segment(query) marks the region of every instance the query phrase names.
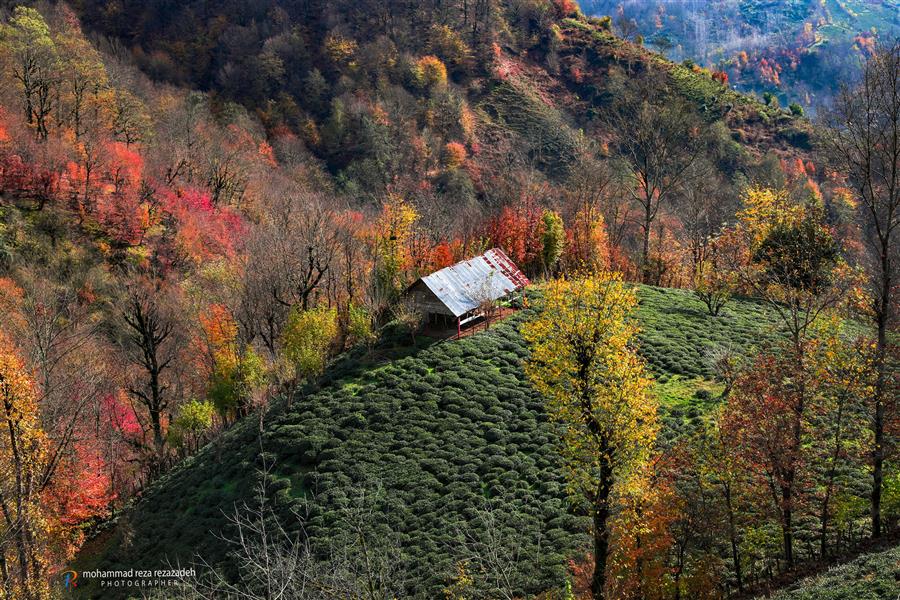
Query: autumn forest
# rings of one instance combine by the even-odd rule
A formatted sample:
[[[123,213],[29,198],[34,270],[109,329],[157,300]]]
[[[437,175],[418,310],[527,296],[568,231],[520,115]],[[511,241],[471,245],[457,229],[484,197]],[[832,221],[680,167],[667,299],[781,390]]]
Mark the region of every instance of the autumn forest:
[[[401,598],[611,600],[895,598],[900,591],[900,419],[897,330],[900,277],[900,40],[896,32],[868,30],[857,53],[816,78],[833,78],[814,108],[739,92],[721,64],[669,60],[618,16],[586,16],[574,0],[261,0],[73,0],[0,3],[0,599],[117,598],[384,600]],[[516,288],[497,290],[496,275]]]

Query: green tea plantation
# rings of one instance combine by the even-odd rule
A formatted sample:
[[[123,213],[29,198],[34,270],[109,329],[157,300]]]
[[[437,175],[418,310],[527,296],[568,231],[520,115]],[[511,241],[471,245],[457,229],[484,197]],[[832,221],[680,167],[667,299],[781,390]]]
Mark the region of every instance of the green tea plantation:
[[[524,310],[485,331],[461,340],[419,342],[420,347],[380,348],[370,355],[360,350],[336,362],[316,388],[275,404],[262,420],[252,415],[154,484],[130,510],[120,516],[115,527],[83,552],[78,568],[129,568],[137,558],[162,564],[190,564],[198,556],[228,573],[230,548],[216,536],[227,533],[226,513],[250,498],[261,476],[286,529],[308,533],[314,548],[338,535],[344,510],[363,489],[371,499],[370,513],[378,518],[372,527],[398,548],[408,579],[408,592],[418,597],[438,597],[454,571],[459,542],[479,510],[490,509],[506,539],[515,539],[522,564],[521,591],[525,593],[557,588],[564,583],[568,558],[583,556],[589,540],[586,521],[569,510],[553,429],[522,371],[528,349],[517,331],[530,310]],[[722,387],[713,382],[710,354],[723,347],[745,354],[777,335],[775,323],[765,306],[752,301],[732,301],[718,318],[711,317],[689,291],[641,287],[638,317],[642,327],[639,346],[656,380],[664,427],[663,440],[672,439],[716,404]],[[141,568],[157,567],[142,561]]]
[[[889,550],[864,555],[848,563],[835,567],[820,575],[808,578],[772,596],[774,600],[896,600],[900,594],[900,546]]]

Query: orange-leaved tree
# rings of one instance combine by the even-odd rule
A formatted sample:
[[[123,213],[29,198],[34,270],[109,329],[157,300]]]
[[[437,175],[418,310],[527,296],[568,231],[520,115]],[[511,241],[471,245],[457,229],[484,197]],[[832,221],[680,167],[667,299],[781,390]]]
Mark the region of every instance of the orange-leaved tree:
[[[744,210],[738,214],[739,222],[731,232],[746,250],[743,256],[729,255],[739,283],[753,294],[765,300],[780,321],[788,339],[772,353],[763,355],[737,386],[739,399],[732,402],[748,437],[742,443],[749,448],[758,443],[764,450],[758,461],[768,460],[768,473],[782,532],[784,560],[789,568],[794,566],[794,523],[802,484],[803,448],[820,378],[815,375],[815,353],[822,342],[820,327],[823,317],[840,306],[855,283],[855,277],[842,259],[842,249],[826,222],[824,210],[817,196],[811,194],[802,202],[793,202],[786,191],[751,187],[745,193]]]

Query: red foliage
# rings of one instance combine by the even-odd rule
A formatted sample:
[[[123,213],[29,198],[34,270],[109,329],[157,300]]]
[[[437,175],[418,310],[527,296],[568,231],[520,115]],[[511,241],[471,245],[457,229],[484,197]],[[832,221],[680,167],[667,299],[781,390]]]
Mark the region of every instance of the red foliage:
[[[572,576],[573,583],[572,590],[574,597],[579,600],[588,600],[592,598],[591,589],[591,581],[593,572],[594,558],[593,553],[589,553],[577,561],[571,558],[568,562],[568,569]]]
[[[573,0],[554,0],[554,4],[556,8],[558,16],[563,17],[571,16],[578,11],[578,4]]]
[[[101,195],[96,198],[94,206],[97,220],[107,233],[117,244],[125,246],[137,246],[142,244],[144,236],[150,224],[149,214],[146,207],[140,200],[135,190],[128,189]]]
[[[243,222],[241,216],[229,209],[214,206],[210,195],[207,191],[191,188],[179,191],[164,190],[159,193],[160,203],[166,213],[172,217],[177,225],[177,232],[175,238],[176,249],[178,253],[197,263],[215,257],[234,255],[236,241],[243,230]]]
[[[143,158],[135,148],[120,142],[111,142],[105,150],[107,155],[107,168],[111,182],[116,191],[121,191],[125,188],[137,188],[140,184],[142,178],[144,163]]]
[[[115,495],[111,490],[109,474],[101,454],[86,441],[75,444],[73,453],[63,459],[51,484],[45,493],[45,501],[63,525],[76,525],[94,517],[107,515],[110,505],[115,499]]]
[[[264,162],[268,166],[275,167],[277,166],[277,162],[274,151],[271,145],[264,141],[260,143],[258,149],[260,156]]]
[[[458,142],[450,142],[445,145],[445,163],[448,168],[456,168],[460,166],[465,162],[467,153],[464,145]]]
[[[794,368],[788,357],[763,355],[757,358],[751,369],[747,369],[736,385],[722,418],[722,430],[731,447],[739,448],[743,460],[757,476],[761,487],[773,491],[776,507],[782,514],[796,509],[798,498],[797,490],[802,476],[803,461],[801,441],[798,436],[808,415],[804,415],[806,397],[801,391],[811,385],[805,374]]]
[[[115,431],[123,435],[126,439],[135,440],[139,440],[143,434],[143,429],[134,410],[125,399],[109,393],[102,401],[102,413],[104,416],[105,424],[111,427]]]
[[[16,197],[40,201],[42,203],[52,200],[57,194],[59,187],[59,175],[49,168],[39,165],[25,162],[22,157],[5,148],[0,148],[0,193],[9,194]]]
[[[433,248],[431,252],[431,270],[438,270],[454,264],[456,262],[454,257],[455,253],[450,243],[443,241]],[[458,242],[454,242],[454,246],[458,244]]]
[[[584,72],[580,67],[576,65],[572,65],[570,68],[570,76],[574,82],[579,84],[583,83],[584,79]]]
[[[544,230],[541,210],[531,202],[517,209],[507,206],[502,209],[500,214],[489,222],[487,228],[487,236],[493,246],[499,247],[521,268],[535,268],[539,263],[543,246],[542,237]]]

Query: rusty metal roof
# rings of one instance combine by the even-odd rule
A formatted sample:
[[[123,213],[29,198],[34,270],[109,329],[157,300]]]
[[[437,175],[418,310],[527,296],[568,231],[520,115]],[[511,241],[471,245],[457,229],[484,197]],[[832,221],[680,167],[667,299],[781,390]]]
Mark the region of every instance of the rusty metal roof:
[[[452,265],[421,278],[421,280],[452,313],[458,317],[476,308],[486,299],[495,300],[527,285],[529,281],[513,262],[498,248],[494,248],[479,256]]]

